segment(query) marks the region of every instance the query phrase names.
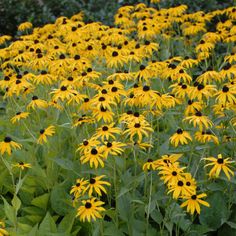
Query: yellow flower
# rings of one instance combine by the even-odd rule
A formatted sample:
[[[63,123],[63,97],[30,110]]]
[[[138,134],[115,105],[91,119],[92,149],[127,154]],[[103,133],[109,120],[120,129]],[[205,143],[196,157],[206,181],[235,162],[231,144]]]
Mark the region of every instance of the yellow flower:
[[[91,197],[94,192],[96,192],[100,197],[102,194],[102,192],[106,194],[107,192],[104,186],[103,185],[111,186],[110,185],[110,183],[106,181],[100,180],[106,176],[104,175],[100,175],[102,176],[93,177],[95,178],[90,178],[88,185],[84,190],[83,192],[84,194],[87,190],[88,192],[89,197]]]
[[[119,142],[113,141],[109,141],[108,143],[107,141],[103,147],[103,153],[105,158],[107,158],[109,154],[114,155],[114,156],[121,155],[123,151],[124,152],[123,148],[127,145],[126,144]]]
[[[22,145],[17,143],[13,141],[12,141],[11,137],[7,136],[8,137],[5,137],[4,141],[0,142],[0,151],[2,156],[6,151],[9,154],[7,155],[11,155],[12,149],[12,148],[15,149],[21,149]]]
[[[1,221],[0,222],[0,236],[7,236],[10,234],[6,231],[8,230],[5,230],[5,223]]]
[[[70,193],[71,194],[73,194],[76,199],[80,197],[84,192],[85,188],[86,190],[86,185],[88,184],[88,180],[84,180],[82,177],[82,179],[78,179],[76,180],[76,184],[72,186]]]
[[[193,123],[194,127],[199,126],[200,132],[204,128],[208,129],[208,128],[213,126],[213,122],[206,116],[202,115],[203,114],[199,111],[197,111],[194,115],[190,116],[187,117],[182,120],[187,121],[189,121],[189,123]]]
[[[183,145],[183,144],[187,144],[189,142],[187,141],[192,141],[192,139],[190,135],[187,131],[183,131],[182,129],[178,129],[175,134],[172,135],[169,140],[170,140],[171,144],[175,146],[176,148],[179,144],[179,143]]]
[[[31,164],[22,162],[20,162],[12,166],[20,168],[22,170],[24,170],[26,168],[31,168]]]
[[[31,29],[33,27],[32,23],[28,22],[23,22],[25,23],[21,23],[18,27],[19,32],[20,31],[24,31],[28,29]]]
[[[157,166],[157,161],[155,161],[149,158],[146,163],[144,163],[142,168],[144,171],[151,170],[156,170],[158,165]]]
[[[184,178],[180,178],[178,181],[167,185],[169,189],[168,194],[171,193],[173,193],[173,197],[174,199],[178,199],[180,197],[184,196],[188,196],[195,193],[196,189],[196,187],[191,185],[190,186],[186,184],[186,180]]]
[[[81,221],[86,221],[86,219],[89,223],[92,220],[96,221],[96,218],[102,218],[102,217],[100,213],[101,212],[106,210],[102,207],[100,206],[104,205],[104,202],[100,201],[95,198],[93,198],[86,200],[82,200],[83,206],[81,206],[77,209],[77,213],[76,216],[80,218]]]
[[[173,185],[173,184],[177,184],[177,182],[183,178],[182,175],[185,168],[185,167],[180,168],[178,165],[179,164],[168,165],[168,162],[167,165],[158,167],[159,173],[161,176],[162,174],[161,178],[164,182],[165,183]]]
[[[195,134],[195,139],[200,142],[203,143],[209,142],[212,141],[216,144],[219,144],[219,140],[218,140],[217,136],[216,136],[210,131],[197,131]]]
[[[11,121],[13,124],[22,119],[24,119],[28,117],[30,113],[28,112],[17,112],[15,116],[11,118]]]
[[[48,104],[45,100],[40,99],[36,96],[33,96],[31,102],[28,104],[27,109],[33,108],[31,109],[35,110],[36,107],[41,108],[39,109],[47,108]]]
[[[138,141],[141,142],[143,138],[143,135],[147,137],[149,136],[148,132],[152,132],[155,130],[153,130],[148,122],[144,120],[140,120],[142,121],[135,123],[136,122],[132,122],[128,123],[128,129],[123,132],[123,134],[127,134],[130,135],[130,140],[132,141],[135,135],[139,136],[138,137]]]
[[[114,134],[120,134],[121,132],[120,128],[114,127],[113,128],[114,124],[115,123],[112,123],[108,125],[104,125],[96,130],[96,132],[93,137],[97,139],[97,138],[101,138],[102,141],[107,140],[109,140],[109,138],[115,139],[116,137],[115,138]]]
[[[201,198],[208,196],[204,193],[197,195],[196,194],[185,196],[182,198],[187,200],[181,204],[181,207],[186,207],[187,205],[187,212],[188,212],[193,215],[195,211],[199,214],[200,214],[200,204],[201,204],[207,207],[210,207],[209,203],[205,201],[204,202]]]
[[[104,162],[105,158],[102,152],[103,152],[103,148],[101,147],[95,147],[97,146],[90,148],[89,151],[85,152],[83,156],[81,156],[80,160],[82,164],[89,162],[90,163],[90,167],[93,168],[93,167],[98,168],[99,164],[103,167],[104,167]]]
[[[206,163],[205,167],[209,166],[213,166],[209,173],[209,177],[212,178],[218,178],[220,174],[221,170],[222,172],[222,169],[228,179],[229,180],[231,179],[230,175],[234,176],[234,172],[229,168],[231,167],[230,164],[234,163],[234,161],[230,161],[230,158],[223,159],[222,154],[218,154],[218,158],[213,157],[203,158],[204,160],[209,161],[211,162],[207,164]]]
[[[233,89],[226,85],[224,85],[221,91],[220,91],[215,94],[217,97],[216,96],[216,101],[220,104],[221,104],[225,105],[227,102],[231,104],[235,104],[236,102],[236,96],[235,98],[236,93],[236,89]]]
[[[47,142],[47,136],[53,136],[53,135],[55,132],[55,126],[51,126],[53,125],[50,126],[45,129],[41,129],[40,131],[40,135],[37,141],[37,143],[42,144]]]

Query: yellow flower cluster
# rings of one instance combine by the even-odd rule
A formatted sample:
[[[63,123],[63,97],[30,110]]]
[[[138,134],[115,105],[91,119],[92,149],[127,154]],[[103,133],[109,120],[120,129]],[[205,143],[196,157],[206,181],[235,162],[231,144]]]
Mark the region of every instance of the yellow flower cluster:
[[[204,193],[202,193],[197,195],[197,184],[196,179],[192,177],[191,173],[185,172],[184,173],[185,167],[181,167],[178,161],[182,154],[173,154],[169,155],[164,155],[159,159],[155,160],[149,159],[148,162],[143,165],[143,170],[158,170],[160,177],[164,182],[167,186],[168,190],[168,194],[172,192],[173,199],[181,199],[185,200],[181,205],[181,207],[187,207],[187,211],[194,215],[195,211],[200,215],[200,204],[208,207],[211,206],[207,202],[202,200],[201,198],[208,196]]]
[[[157,141],[159,146],[167,140],[176,150],[181,145],[186,145],[195,143],[217,145],[223,142],[230,142],[234,137],[221,137],[224,131],[230,133],[236,124],[236,56],[234,44],[236,40],[236,27],[234,23],[236,16],[236,7],[205,13],[201,11],[187,14],[187,5],[182,5],[165,9],[158,9],[154,6],[160,0],[152,0],[151,8],[142,3],[132,6],[122,6],[114,16],[114,26],[104,25],[100,22],[87,23],[83,22],[83,14],[79,13],[71,17],[59,17],[54,23],[34,28],[30,22],[23,23],[17,28],[22,33],[12,42],[10,36],[5,35],[0,37],[0,67],[1,71],[0,88],[7,105],[7,119],[12,127],[24,127],[24,131],[15,132],[17,136],[4,134],[5,138],[0,143],[0,153],[11,155],[14,150],[20,151],[25,148],[23,144],[29,140],[30,144],[41,145],[46,143],[50,153],[50,141],[60,139],[59,130],[70,128],[73,134],[83,133],[85,139],[73,139],[74,154],[78,155],[82,165],[89,168],[105,168],[110,156],[125,155],[126,150],[143,155],[148,149],[149,155],[156,153]],[[181,206],[187,206],[187,211],[200,213],[200,204],[210,205],[201,199],[207,194],[197,194],[195,179],[181,167],[178,161],[181,155],[173,154],[164,156],[156,161],[150,160],[142,166],[144,170],[159,170],[159,174],[175,200],[179,198],[186,200]],[[82,201],[77,214],[82,221],[101,218],[100,211],[104,211],[103,202],[95,200],[94,192],[99,196],[106,191],[103,185],[110,185],[101,179],[105,176],[101,175],[90,180],[78,179],[71,191],[77,201],[87,193],[90,199]],[[218,177],[222,169],[229,180],[232,174],[229,158],[205,158],[213,167],[209,172],[209,177]],[[21,144],[12,140],[19,135],[25,136]],[[22,169],[31,167],[20,162],[17,166]],[[224,16],[226,21],[216,20]],[[175,153],[183,153],[180,149]],[[220,47],[225,49],[223,54]]]
[[[110,186],[110,183],[101,179],[105,177],[106,176],[102,175],[100,176],[95,177],[88,179],[90,180],[78,179],[76,180],[76,184],[72,186],[70,193],[74,195],[74,199],[75,205],[74,203],[75,206],[77,202],[80,205],[77,210],[77,216],[79,216],[82,221],[88,220],[90,223],[91,219],[96,220],[96,218],[102,218],[102,217],[100,213],[101,212],[106,210],[101,206],[105,203],[99,200],[95,197],[93,197],[95,193],[96,194],[101,197],[102,193],[106,194],[107,192],[104,186],[105,185]],[[84,197],[87,193],[89,199],[80,201],[80,198]]]

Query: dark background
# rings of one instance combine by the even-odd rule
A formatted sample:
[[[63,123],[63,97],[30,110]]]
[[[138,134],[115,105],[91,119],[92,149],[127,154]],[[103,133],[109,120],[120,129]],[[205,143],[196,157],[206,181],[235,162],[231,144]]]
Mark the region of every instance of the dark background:
[[[32,22],[34,26],[39,26],[53,22],[58,17],[63,15],[64,16],[70,17],[74,14],[79,12],[82,10],[85,14],[85,21],[101,21],[105,24],[112,25],[114,15],[119,7],[125,4],[134,4],[142,2],[150,5],[150,1],[146,0],[136,1],[138,0],[0,0],[0,35],[8,34],[13,35],[16,33],[17,26],[21,23],[27,21]],[[162,0],[161,7],[166,7],[175,6],[181,4],[187,4],[189,7],[189,12],[200,10],[209,11],[217,9],[221,9],[226,7],[233,6],[233,0]]]

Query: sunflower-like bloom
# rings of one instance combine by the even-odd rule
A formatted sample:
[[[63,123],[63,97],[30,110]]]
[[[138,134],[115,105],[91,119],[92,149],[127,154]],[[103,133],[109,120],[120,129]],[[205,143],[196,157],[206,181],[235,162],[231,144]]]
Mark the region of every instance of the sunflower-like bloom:
[[[222,154],[218,154],[218,158],[212,157],[203,158],[205,159],[203,160],[210,161],[210,163],[206,164],[205,167],[209,166],[213,166],[209,173],[209,177],[212,178],[218,178],[220,174],[221,170],[222,172],[222,169],[228,179],[229,180],[231,179],[230,175],[234,176],[234,172],[229,168],[231,167],[230,164],[234,163],[234,161],[230,161],[230,158],[223,159]]]
[[[100,213],[101,212],[106,210],[102,207],[100,206],[104,205],[104,202],[101,201],[96,199],[97,198],[93,198],[86,200],[82,200],[82,202],[83,206],[81,206],[77,209],[77,213],[76,216],[80,218],[81,221],[85,221],[87,220],[89,222],[93,219],[95,222],[96,218],[102,218],[102,217]]]
[[[177,167],[179,166],[179,162],[178,161],[180,157],[182,157],[183,154],[179,153],[181,154],[174,154],[168,155],[170,154],[164,155],[160,158],[162,159],[158,159],[156,162],[156,163],[161,170],[161,167],[172,166],[172,165]]]
[[[188,104],[184,112],[185,116],[187,116],[195,114],[196,111],[198,111],[202,110],[203,106],[204,105],[200,102],[191,100],[188,100]]]
[[[50,126],[45,129],[41,129],[40,131],[40,135],[37,141],[37,143],[42,144],[47,142],[47,136],[53,136],[55,133],[55,126],[52,125]]]
[[[167,165],[158,167],[157,169],[160,170],[159,173],[160,176],[161,174],[161,178],[164,182],[165,183],[172,185],[177,184],[178,181],[182,179],[183,179],[182,175],[184,172],[182,171],[186,168],[184,167],[179,168],[178,164],[174,164],[172,165]]]
[[[21,23],[18,27],[19,32],[20,31],[24,31],[28,29],[31,29],[33,26],[31,22],[23,22],[25,23]]]
[[[61,101],[68,100],[72,97],[77,93],[77,91],[72,89],[65,86],[61,86],[59,89],[55,89],[51,94],[53,94],[52,100],[56,101],[60,99]]]
[[[127,61],[126,57],[120,54],[120,52],[116,50],[115,50],[111,52],[109,56],[108,55],[106,59],[107,63],[107,66],[111,68],[118,68],[119,66],[123,66]]]
[[[174,199],[178,199],[180,197],[184,196],[188,196],[195,193],[196,189],[195,186],[186,184],[186,180],[184,178],[180,178],[178,181],[171,184],[168,184],[168,188],[169,188],[168,194],[171,193],[173,193],[173,197]]]
[[[130,140],[134,140],[133,139],[136,134],[138,137],[138,141],[141,142],[143,138],[143,135],[147,137],[149,136],[149,132],[153,132],[155,130],[153,130],[148,122],[144,120],[141,120],[141,121],[137,123],[133,122],[128,123],[128,129],[123,132],[123,134],[127,134],[130,135]]]
[[[197,131],[195,134],[195,139],[199,142],[204,143],[212,141],[216,144],[220,144],[219,143],[218,137],[214,135],[211,131]]]
[[[154,160],[150,158],[147,160],[148,161],[144,163],[142,169],[145,171],[152,170],[156,170],[158,166],[157,161],[159,160]]]
[[[11,155],[12,151],[12,147],[14,149],[21,149],[22,145],[15,142],[11,139],[12,138],[8,136],[6,137],[5,137],[4,141],[0,142],[0,152],[2,156],[5,152],[9,154],[7,155]]]
[[[102,147],[94,147],[92,148],[82,156],[81,156],[80,160],[82,164],[89,162],[91,168],[96,167],[94,168],[98,168],[98,167],[100,163],[101,167],[104,167],[104,162],[105,158],[103,154],[103,150]]]
[[[184,117],[184,121],[189,121],[189,123],[193,123],[194,127],[199,126],[200,132],[204,128],[208,129],[208,128],[213,126],[213,122],[206,116],[202,115],[203,114],[199,111],[197,111],[194,115],[186,117],[185,119]]]
[[[23,170],[27,168],[31,168],[31,164],[29,163],[20,162],[18,163],[13,165],[13,166],[21,169],[22,170]]]
[[[5,228],[5,223],[1,221],[0,222],[0,236],[9,236],[9,234]]]
[[[71,195],[72,193],[77,200],[81,195],[83,195],[85,188],[86,190],[86,185],[88,184],[88,180],[84,180],[82,177],[82,179],[78,179],[76,180],[76,184],[72,186],[70,193]]]
[[[226,85],[224,86],[223,86],[222,90],[218,92],[214,95],[218,96],[216,97],[216,101],[221,104],[225,104],[224,105],[228,102],[231,104],[235,104],[236,102],[236,96],[235,98],[236,93],[236,89],[233,89]]]
[[[76,152],[78,151],[81,153],[79,154],[90,152],[92,147],[97,146],[100,144],[100,140],[99,142],[96,138],[91,138],[87,140],[87,138],[86,140],[85,138],[81,144],[79,144],[78,150],[77,148]]]
[[[13,125],[15,123],[22,119],[24,119],[28,117],[30,113],[28,112],[18,112],[15,114],[16,115],[12,117],[10,121],[11,121]]]
[[[216,91],[216,86],[214,85],[204,85],[197,82],[195,82],[194,85],[194,87],[192,87],[190,92],[189,95],[190,99],[195,99],[196,97],[199,101],[203,100],[204,96],[207,99],[213,96],[214,94],[217,90]]]
[[[94,192],[98,194],[100,197],[102,194],[102,192],[106,194],[107,192],[104,186],[102,185],[105,185],[110,186],[111,184],[109,182],[101,180],[103,178],[107,176],[104,175],[100,175],[102,176],[93,177],[95,178],[90,178],[88,185],[85,189],[84,192],[88,191],[89,198],[90,197],[92,196]]]
[[[187,141],[192,141],[192,139],[189,133],[188,132],[181,129],[178,129],[175,134],[173,134],[170,138],[170,143],[176,147],[179,145],[180,142],[181,145],[186,144],[189,142]]]
[[[207,207],[210,207],[209,203],[201,199],[207,196],[205,193],[201,193],[203,194],[196,195],[196,194],[185,196],[184,195],[183,199],[187,200],[181,204],[181,206],[182,208],[187,206],[187,212],[188,212],[193,215],[195,211],[199,214],[200,214],[200,204],[201,204]]]
[[[45,100],[40,99],[36,96],[33,96],[31,102],[27,105],[27,109],[33,108],[31,109],[35,110],[35,108],[39,108],[42,109],[47,108],[48,104]]]
[[[116,127],[112,127],[114,126],[114,123],[112,123],[108,125],[104,125],[96,130],[96,132],[93,137],[96,138],[102,138],[100,139],[104,142],[105,138],[107,140],[110,138],[116,139],[115,138],[114,134],[120,134],[121,132],[120,128]]]
[[[105,158],[107,158],[109,154],[114,155],[114,156],[121,155],[123,151],[124,152],[123,148],[127,145],[125,144],[120,142],[112,141],[108,141],[110,142],[106,142],[106,143],[103,147],[103,153]]]

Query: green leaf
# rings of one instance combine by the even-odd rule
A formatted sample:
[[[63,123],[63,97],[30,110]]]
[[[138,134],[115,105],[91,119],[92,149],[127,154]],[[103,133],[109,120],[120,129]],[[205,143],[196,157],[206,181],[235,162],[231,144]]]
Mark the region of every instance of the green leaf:
[[[207,225],[208,227],[216,230],[216,229],[220,228],[221,225],[226,222],[229,217],[230,213],[227,206],[225,197],[222,192],[216,191],[218,192],[214,192],[212,195],[208,196],[207,201],[209,202],[210,206],[209,208],[205,207],[203,207],[199,218],[202,225]]]
[[[18,221],[17,227],[18,225],[18,230],[19,228],[20,232],[25,233],[27,233],[31,231],[32,228],[33,227],[27,224],[19,223]]]
[[[156,210],[154,210],[151,214],[151,218],[156,222],[159,224],[161,224],[163,220],[163,217],[160,211]]]
[[[49,200],[49,195],[50,197],[49,193],[45,193],[47,194],[44,194],[38,197],[34,198],[31,202],[31,204],[45,210],[47,209],[48,202]]]
[[[231,228],[236,229],[236,223],[229,221],[226,222]]]
[[[50,201],[52,209],[58,214],[61,215],[65,215],[70,212],[70,211],[74,209],[70,206],[71,199],[70,196],[65,189],[65,187],[61,185],[56,185],[52,190],[50,198]]]
[[[13,199],[12,200],[12,205],[15,210],[15,211],[17,215],[18,209],[19,211],[21,204],[21,200],[16,196],[18,195],[14,195]]]
[[[14,225],[16,220],[15,217],[15,211],[13,207],[6,201],[4,197],[2,197],[4,204],[4,211],[6,216],[11,223],[12,224]]]
[[[62,233],[70,233],[72,229],[74,223],[76,212],[74,211],[70,213],[65,216],[64,217],[60,223],[58,227],[58,232],[60,233],[64,232]]]
[[[58,164],[61,168],[69,170],[73,170],[74,167],[73,162],[67,159],[53,158],[55,159],[51,159]]]
[[[39,235],[42,236],[47,236],[51,233],[56,233],[57,231],[56,225],[54,221],[49,212],[48,211],[45,217],[39,227]]]
[[[37,231],[38,233],[38,224],[36,224],[31,230],[28,234],[27,236],[38,236]]]

